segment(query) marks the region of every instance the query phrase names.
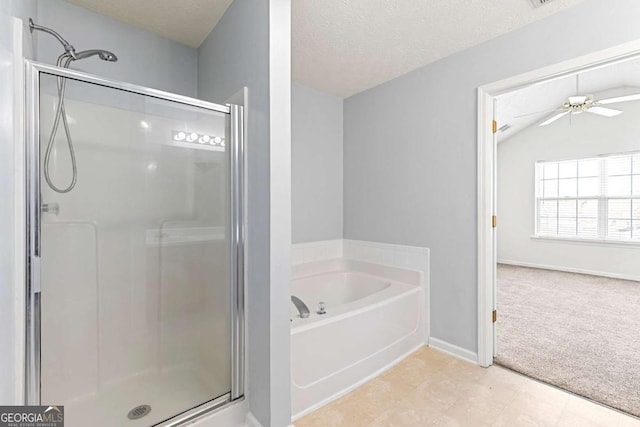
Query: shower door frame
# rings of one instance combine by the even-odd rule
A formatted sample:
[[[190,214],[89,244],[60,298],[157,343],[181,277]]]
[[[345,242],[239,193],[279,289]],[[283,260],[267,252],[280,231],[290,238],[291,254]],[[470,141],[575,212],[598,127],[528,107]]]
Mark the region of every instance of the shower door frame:
[[[230,212],[231,228],[230,233],[231,249],[230,300],[231,338],[231,392],[189,409],[157,425],[162,426],[175,426],[195,419],[230,402],[244,397],[245,374],[244,370],[245,350],[244,257],[245,252],[244,195],[244,127],[243,106],[231,104],[222,105],[154,89],[109,79],[75,70],[65,69],[25,59],[26,81],[25,148],[26,264],[26,298],[25,405],[39,405],[41,394],[41,338],[40,333],[41,299],[41,229],[40,120],[40,75],[45,74],[100,86],[226,114],[229,132],[227,148],[230,152]]]

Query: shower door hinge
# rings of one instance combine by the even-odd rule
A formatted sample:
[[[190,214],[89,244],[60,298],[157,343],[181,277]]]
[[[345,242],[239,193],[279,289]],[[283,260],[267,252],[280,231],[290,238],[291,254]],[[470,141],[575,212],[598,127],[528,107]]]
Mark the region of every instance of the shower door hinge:
[[[498,216],[494,215],[492,217],[492,228],[496,228],[497,226],[497,217]]]
[[[495,121],[494,119],[492,122],[492,131],[494,134],[497,133],[498,128],[497,123],[496,119]]]
[[[497,312],[498,311],[494,310],[492,312],[492,323],[495,323],[497,320]]]

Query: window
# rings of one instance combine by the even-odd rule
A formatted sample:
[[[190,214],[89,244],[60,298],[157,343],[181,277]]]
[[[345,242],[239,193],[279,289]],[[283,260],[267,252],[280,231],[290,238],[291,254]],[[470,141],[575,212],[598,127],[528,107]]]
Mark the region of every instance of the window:
[[[640,153],[610,154],[593,158],[536,163],[536,236],[613,241],[631,241],[640,243]]]

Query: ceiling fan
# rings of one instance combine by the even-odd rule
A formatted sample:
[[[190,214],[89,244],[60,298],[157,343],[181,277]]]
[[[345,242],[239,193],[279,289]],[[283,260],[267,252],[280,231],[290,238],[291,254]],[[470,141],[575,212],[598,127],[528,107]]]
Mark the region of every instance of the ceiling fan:
[[[551,124],[565,116],[570,115],[579,114],[585,112],[606,117],[614,117],[623,113],[623,111],[603,106],[613,104],[640,100],[640,94],[635,94],[610,98],[597,100],[593,95],[580,95],[570,96],[563,104],[560,108],[534,113],[526,114],[520,117],[533,114],[550,113],[556,112],[557,113],[540,123],[539,126],[546,126]],[[579,93],[579,76],[576,76],[576,93]]]

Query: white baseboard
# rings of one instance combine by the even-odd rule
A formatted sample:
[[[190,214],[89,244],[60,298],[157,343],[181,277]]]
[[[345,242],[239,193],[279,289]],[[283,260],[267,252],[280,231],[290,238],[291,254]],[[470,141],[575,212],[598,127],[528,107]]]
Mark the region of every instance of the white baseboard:
[[[261,423],[250,413],[247,413],[246,420],[246,426],[249,427],[263,427]],[[288,427],[294,427],[294,425],[290,423]]]
[[[246,423],[247,427],[263,427],[261,423],[249,412],[246,416]]]
[[[445,341],[432,337],[431,337],[429,341],[429,346],[434,349],[458,358],[463,360],[474,364],[478,364],[478,358],[477,353],[471,351],[449,343]]]
[[[542,269],[574,273],[584,274],[597,276],[618,279],[637,281],[640,281],[640,276],[615,273],[583,269],[560,266],[548,265],[501,259],[498,259],[498,264],[502,264],[525,267]]]

